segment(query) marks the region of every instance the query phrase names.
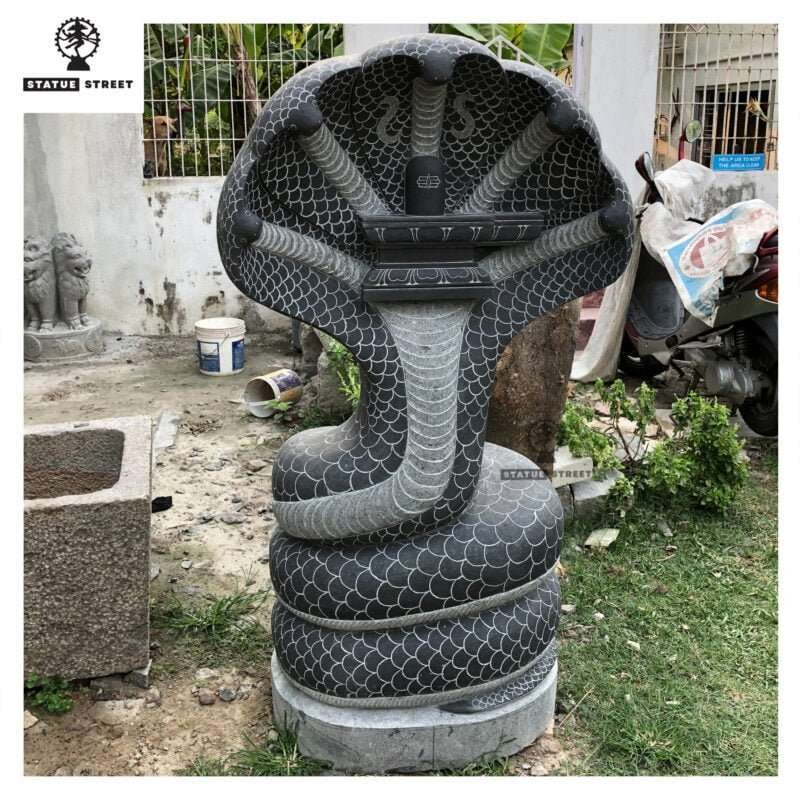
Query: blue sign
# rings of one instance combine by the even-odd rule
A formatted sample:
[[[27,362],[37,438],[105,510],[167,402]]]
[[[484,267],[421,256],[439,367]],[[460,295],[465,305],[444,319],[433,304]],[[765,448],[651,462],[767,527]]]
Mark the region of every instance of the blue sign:
[[[765,170],[765,153],[757,153],[755,154],[714,154],[712,157],[712,170],[719,171],[744,171]]]

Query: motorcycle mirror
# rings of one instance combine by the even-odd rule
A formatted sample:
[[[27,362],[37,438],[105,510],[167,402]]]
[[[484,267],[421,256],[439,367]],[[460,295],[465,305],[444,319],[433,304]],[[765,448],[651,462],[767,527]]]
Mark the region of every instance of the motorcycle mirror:
[[[684,130],[684,138],[686,142],[692,143],[696,141],[701,137],[702,131],[702,126],[701,121],[693,118],[686,126]]]
[[[655,172],[652,158],[649,152],[643,152],[637,159],[635,163],[636,170],[643,179],[649,184],[653,184]]]

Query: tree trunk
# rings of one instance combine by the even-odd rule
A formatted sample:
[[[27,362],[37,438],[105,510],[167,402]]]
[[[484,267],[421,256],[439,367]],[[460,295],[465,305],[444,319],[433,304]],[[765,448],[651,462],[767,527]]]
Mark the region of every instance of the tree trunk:
[[[551,476],[560,420],[566,400],[569,376],[575,348],[575,333],[580,311],[580,301],[576,300],[536,320],[516,336],[506,348],[498,363],[497,376],[489,411],[487,440],[512,449],[531,459]]]

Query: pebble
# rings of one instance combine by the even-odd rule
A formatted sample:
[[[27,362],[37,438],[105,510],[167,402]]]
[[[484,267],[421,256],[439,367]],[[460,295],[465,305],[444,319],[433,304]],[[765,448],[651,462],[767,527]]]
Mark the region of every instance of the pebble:
[[[195,680],[198,682],[210,681],[219,678],[219,673],[215,670],[208,668],[201,668],[195,671]]]
[[[181,562],[181,568],[185,570],[187,570],[191,568],[194,562],[190,559],[186,559],[182,561]]]
[[[673,537],[673,532],[668,524],[662,520],[657,522],[657,527],[662,536],[669,538]]]
[[[595,621],[599,622],[605,619],[605,615],[601,612],[595,612],[593,615]]]
[[[257,472],[262,470],[268,466],[268,462],[262,459],[254,459],[248,461],[245,466],[249,472]]]
[[[561,611],[564,613],[573,613],[576,609],[576,605],[572,604],[562,604],[561,607]]]
[[[227,685],[219,686],[218,693],[219,699],[225,702],[230,702],[236,699],[236,690],[232,687]]]
[[[24,729],[27,730],[39,722],[38,718],[29,711],[25,709],[24,716]]]
[[[214,693],[210,690],[206,688],[200,688],[197,693],[199,705],[210,705],[214,704],[216,699]]]
[[[267,740],[270,742],[276,742],[279,737],[278,731],[273,728],[268,731],[267,736]]]
[[[146,693],[144,698],[146,707],[153,707],[160,706],[162,702],[161,693],[159,689],[155,687],[151,687]]]
[[[641,652],[641,645],[637,642],[631,640],[627,640],[626,645],[633,650],[637,652]]]
[[[218,471],[222,470],[223,466],[222,462],[216,461],[217,462],[212,462],[204,466],[205,471]]]
[[[161,571],[160,566],[156,564],[151,566],[150,571],[150,581],[155,580],[159,576]]]
[[[246,518],[243,514],[236,512],[225,512],[218,517],[220,521],[226,524],[240,524],[244,522]]]

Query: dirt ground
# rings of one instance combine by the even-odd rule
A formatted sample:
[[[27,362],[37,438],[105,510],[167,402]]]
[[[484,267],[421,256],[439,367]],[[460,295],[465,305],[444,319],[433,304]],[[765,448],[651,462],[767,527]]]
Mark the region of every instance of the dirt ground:
[[[162,413],[180,415],[175,444],[154,454],[152,497],[172,496],[172,508],[152,515],[151,600],[155,603],[167,597],[222,596],[244,588],[269,588],[268,543],[272,525],[270,472],[276,450],[290,433],[284,425],[249,416],[239,398],[248,378],[281,367],[299,367],[299,356],[292,352],[287,334],[248,341],[246,370],[238,376],[211,378],[199,374],[189,338],[108,337],[106,354],[80,363],[25,367],[25,425],[148,414],[157,423]],[[163,640],[162,631],[151,629],[153,672],[150,692],[125,686],[123,694],[112,693],[98,699],[89,685],[76,692],[74,709],[59,717],[36,710],[39,721],[25,730],[25,773],[31,775],[171,775],[200,757],[220,758],[244,746],[245,736],[258,740],[269,727],[271,702],[268,657],[244,668],[223,664],[214,667],[224,681],[230,677],[245,688],[233,701],[199,705],[196,671],[209,665],[174,652]],[[512,774],[548,774],[568,756],[554,737],[546,737],[513,759]],[[108,720],[99,711],[104,699],[127,696],[130,700]],[[257,613],[268,621],[269,600]],[[267,463],[254,471],[252,461]]]

